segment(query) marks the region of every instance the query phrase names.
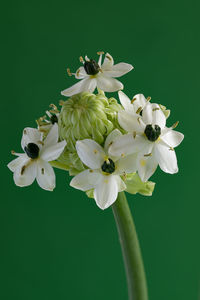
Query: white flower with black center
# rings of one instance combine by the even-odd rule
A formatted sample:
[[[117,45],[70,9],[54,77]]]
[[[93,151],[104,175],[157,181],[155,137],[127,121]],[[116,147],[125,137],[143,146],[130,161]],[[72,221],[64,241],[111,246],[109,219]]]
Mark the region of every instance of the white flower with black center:
[[[61,92],[62,95],[66,96],[70,96],[86,91],[93,92],[96,87],[106,92],[114,92],[123,89],[123,84],[114,77],[120,77],[132,70],[133,66],[129,64],[125,63],[119,63],[114,65],[114,61],[111,55],[106,53],[104,61],[102,65],[102,58],[103,52],[98,52],[99,56],[98,62],[85,56],[85,61],[81,56],[80,60],[84,65],[78,69],[75,73],[71,73],[68,68],[68,73],[70,76],[73,75],[78,79],[82,80],[71,87]]]
[[[85,170],[74,177],[70,183],[71,187],[85,191],[92,189],[94,189],[94,198],[97,204],[101,209],[105,209],[114,203],[117,198],[118,193],[126,189],[126,185],[119,175],[124,175],[127,173],[131,173],[136,171],[136,154],[130,155],[124,158],[112,156],[108,155],[108,149],[109,147],[117,137],[121,136],[120,131],[116,129],[106,138],[104,149],[97,143],[93,140],[89,139],[82,140],[76,142],[76,146],[77,152],[81,160],[89,169]]]
[[[138,153],[137,160],[137,169],[142,181],[147,181],[155,171],[158,165],[164,172],[172,174],[178,172],[177,160],[174,148],[180,144],[184,137],[182,133],[173,130],[177,124],[168,129],[166,126],[166,117],[158,104],[153,104],[147,103],[143,110],[142,116],[129,111],[120,111],[118,114],[118,120],[120,125],[129,133],[120,137],[114,141],[109,150],[111,155],[124,156],[129,155],[132,153]]]
[[[37,182],[41,188],[51,191],[55,188],[55,176],[54,171],[52,167],[49,162],[57,159],[63,151],[67,141],[58,142],[58,126],[56,122],[52,127],[50,131],[43,142],[42,133],[36,129],[32,128],[26,128],[23,130],[23,134],[21,142],[21,146],[25,153],[17,153],[13,152],[14,155],[19,156],[8,164],[8,168],[13,172],[14,181],[16,185],[22,187],[26,186],[31,185],[36,178]]]

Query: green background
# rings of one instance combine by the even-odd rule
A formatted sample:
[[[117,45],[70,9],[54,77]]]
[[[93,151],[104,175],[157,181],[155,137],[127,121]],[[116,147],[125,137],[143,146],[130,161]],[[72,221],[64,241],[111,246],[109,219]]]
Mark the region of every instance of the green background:
[[[42,116],[50,103],[57,103],[62,98],[59,92],[75,83],[75,79],[68,77],[66,71],[67,66],[73,71],[78,68],[80,54],[95,58],[97,51],[102,50],[111,53],[117,62],[125,61],[134,65],[135,69],[120,80],[125,84],[125,93],[131,97],[138,92],[152,97],[153,101],[161,103],[171,109],[172,113],[168,121],[169,126],[177,120],[181,121],[178,129],[185,134],[185,139],[177,149],[177,153],[180,171],[175,175],[166,174],[158,170],[151,179],[157,183],[153,197],[127,195],[135,221],[141,245],[147,276],[150,300],[197,300],[200,293],[200,230],[199,171],[199,52],[199,1],[131,1],[111,2],[103,0],[99,2],[88,1],[14,1],[4,2],[1,11],[1,143],[1,163],[0,167],[1,185],[0,218],[1,241],[0,252],[0,300],[45,300],[84,299],[88,300],[113,299],[118,300],[127,299],[126,282],[117,234],[111,208],[101,212],[92,199],[88,199],[82,192],[69,187],[70,178],[64,171],[56,170],[57,186],[53,193],[40,189],[36,183],[26,188],[19,188],[14,185],[11,173],[6,166],[9,161],[13,159],[9,150],[21,151],[20,141],[23,128],[27,126],[35,127],[35,119]]]

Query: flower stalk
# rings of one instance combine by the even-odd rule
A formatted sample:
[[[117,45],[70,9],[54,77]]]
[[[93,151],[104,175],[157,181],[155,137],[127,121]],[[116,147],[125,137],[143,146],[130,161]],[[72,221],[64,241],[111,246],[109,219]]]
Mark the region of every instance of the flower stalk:
[[[112,206],[112,208],[117,228],[122,251],[125,268],[127,280],[129,300],[148,300],[147,285],[141,252],[137,235],[135,227],[131,213],[124,192],[118,194],[117,200]]]

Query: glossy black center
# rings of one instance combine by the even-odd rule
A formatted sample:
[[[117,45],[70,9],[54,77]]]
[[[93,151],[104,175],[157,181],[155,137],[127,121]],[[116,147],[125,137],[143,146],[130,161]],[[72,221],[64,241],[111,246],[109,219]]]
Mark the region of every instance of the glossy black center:
[[[111,174],[115,171],[115,165],[113,161],[109,158],[108,160],[104,161],[103,165],[101,167],[102,171],[106,173]]]
[[[95,75],[99,72],[100,68],[98,64],[95,60],[91,59],[90,60],[85,62],[84,64],[84,68],[87,74],[90,75]]]
[[[157,125],[154,126],[154,127],[150,124],[148,124],[148,126],[147,124],[144,132],[149,141],[153,141],[152,142],[157,140],[161,133],[161,128]]]
[[[34,159],[38,157],[39,155],[39,149],[38,145],[37,145],[33,143],[29,143],[24,149],[26,153],[30,158]]]
[[[53,114],[50,119],[51,123],[53,124],[58,123],[58,119],[56,115],[57,114]]]

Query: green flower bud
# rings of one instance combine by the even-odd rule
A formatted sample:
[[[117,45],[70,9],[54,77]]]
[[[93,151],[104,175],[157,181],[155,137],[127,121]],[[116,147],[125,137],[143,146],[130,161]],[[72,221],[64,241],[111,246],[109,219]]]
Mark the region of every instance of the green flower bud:
[[[62,108],[59,117],[58,126],[59,124],[59,134],[61,140],[65,139],[67,143],[65,150],[59,158],[58,160],[65,165],[69,169],[70,175],[75,175],[85,169],[77,154],[75,146],[77,140],[82,140],[88,138],[94,140],[101,145],[103,145],[106,137],[108,136],[110,132],[116,128],[118,128],[122,133],[123,131],[118,123],[117,116],[117,112],[122,109],[122,106],[113,98],[108,99],[102,91],[99,91],[97,95],[88,92],[84,92],[73,96],[66,101],[62,103]]]

